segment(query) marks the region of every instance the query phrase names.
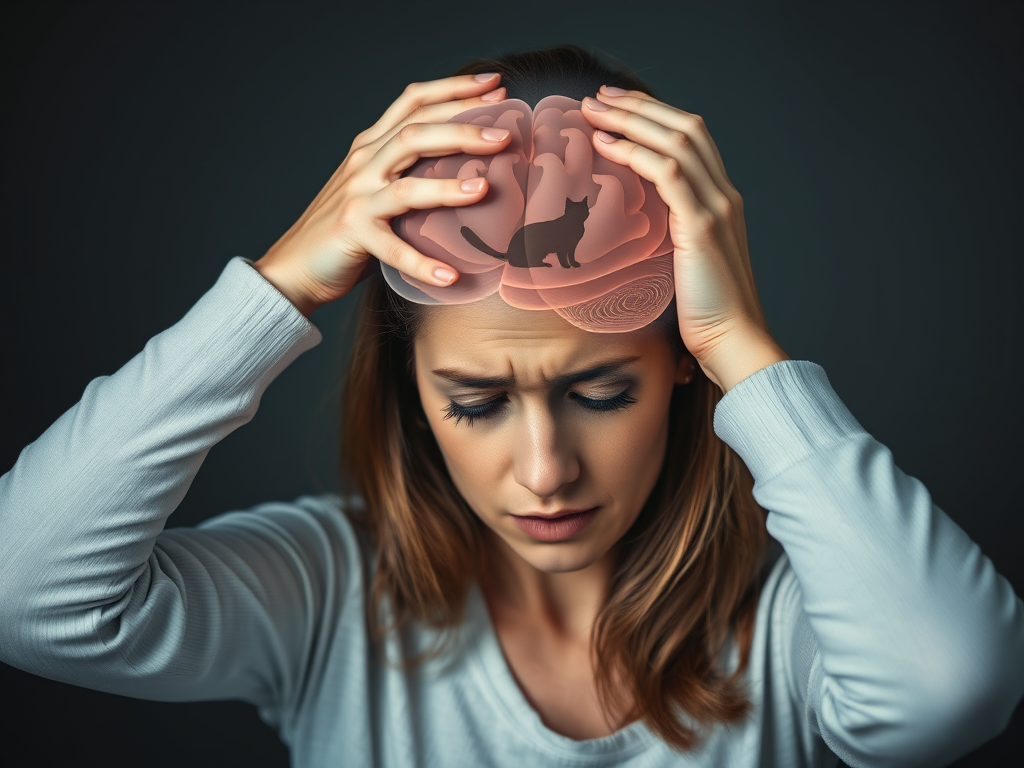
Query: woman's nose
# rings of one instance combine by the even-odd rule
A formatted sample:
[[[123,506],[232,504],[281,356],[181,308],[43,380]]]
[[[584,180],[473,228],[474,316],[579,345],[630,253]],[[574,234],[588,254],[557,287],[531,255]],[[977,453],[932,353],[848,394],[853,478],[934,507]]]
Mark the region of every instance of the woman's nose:
[[[551,498],[566,484],[573,482],[579,477],[580,469],[576,447],[571,435],[564,429],[559,429],[559,425],[550,412],[534,412],[529,415],[516,437],[513,462],[514,478],[516,482],[532,491],[538,498]]]

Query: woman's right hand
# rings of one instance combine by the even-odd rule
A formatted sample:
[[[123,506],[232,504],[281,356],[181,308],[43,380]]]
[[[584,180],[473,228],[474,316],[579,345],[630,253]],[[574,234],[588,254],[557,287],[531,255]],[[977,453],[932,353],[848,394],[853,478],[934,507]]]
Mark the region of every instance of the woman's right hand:
[[[483,75],[465,75],[409,84],[375,124],[356,136],[346,158],[299,219],[253,266],[308,317],[317,307],[345,296],[366,273],[367,265],[373,256],[406,274],[437,286],[450,285],[459,276],[450,265],[427,257],[397,236],[391,229],[390,219],[411,210],[476,203],[486,195],[487,181],[478,178],[479,189],[466,191],[459,180],[401,177],[401,173],[421,157],[435,157],[461,152],[483,154],[499,152],[508,145],[509,131],[444,121],[466,110],[505,99],[505,87],[497,88],[499,74],[480,80]]]

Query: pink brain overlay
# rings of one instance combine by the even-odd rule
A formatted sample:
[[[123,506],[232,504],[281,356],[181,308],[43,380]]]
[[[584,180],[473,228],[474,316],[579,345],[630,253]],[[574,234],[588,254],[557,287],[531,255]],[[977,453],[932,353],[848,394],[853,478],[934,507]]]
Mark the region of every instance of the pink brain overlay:
[[[542,98],[534,109],[518,98],[465,111],[447,121],[506,128],[513,134],[506,150],[493,155],[457,154],[419,159],[403,175],[424,178],[459,179],[485,177],[490,185],[484,199],[466,206],[415,209],[392,219],[393,231],[422,253],[452,265],[460,272],[459,280],[447,287],[432,286],[380,262],[387,283],[401,296],[421,304],[462,304],[478,301],[498,292],[507,304],[522,309],[553,310],[576,327],[593,332],[626,332],[646,326],[663,312],[673,297],[673,245],[668,228],[668,208],[653,184],[626,166],[605,159],[592,149],[593,128],[582,115],[580,101],[557,94]]]

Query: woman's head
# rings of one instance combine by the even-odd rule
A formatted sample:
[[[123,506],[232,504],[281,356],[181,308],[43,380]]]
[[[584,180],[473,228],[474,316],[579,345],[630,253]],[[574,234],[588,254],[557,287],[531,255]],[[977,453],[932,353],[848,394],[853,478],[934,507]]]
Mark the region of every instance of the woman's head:
[[[663,321],[629,333],[601,334],[580,330],[553,312],[516,309],[495,296],[473,304],[411,308],[411,372],[429,429],[436,440],[452,483],[464,500],[494,536],[489,537],[542,572],[580,571],[609,553],[635,521],[660,475],[667,447],[671,398],[674,387],[690,382],[695,366],[694,359],[668,336],[678,332],[674,323]],[[516,524],[516,516],[550,515],[563,510],[586,510],[600,508],[588,525],[570,538],[558,541],[538,540],[537,533]]]
[[[625,681],[635,715],[677,748],[692,748],[698,736],[678,719],[680,709],[701,725],[742,720],[750,708],[740,678],[747,662],[758,593],[757,577],[768,541],[762,511],[751,497],[752,479],[739,457],[713,433],[713,416],[721,391],[694,365],[679,336],[674,301],[657,321],[634,332],[597,334],[580,330],[551,312],[513,309],[496,296],[468,305],[428,306],[408,302],[389,288],[379,270],[371,269],[365,284],[353,353],[342,396],[342,474],[366,500],[366,516],[354,522],[366,528],[377,552],[367,616],[375,639],[411,620],[446,629],[459,624],[468,584],[484,575],[490,546],[550,573],[579,570],[608,555],[614,568],[609,598],[594,628],[597,687],[607,703],[613,678]],[[533,104],[553,92],[581,100],[604,84],[652,92],[643,82],[572,45],[470,63],[453,74],[499,71],[508,96]],[[599,506],[589,525],[568,542],[536,542],[510,516]],[[716,664],[730,631],[738,644],[740,664],[731,676],[722,675]],[[566,377],[602,364],[621,363],[595,378],[570,383]],[[476,388],[459,377],[501,379]],[[589,407],[603,399],[610,409]]]

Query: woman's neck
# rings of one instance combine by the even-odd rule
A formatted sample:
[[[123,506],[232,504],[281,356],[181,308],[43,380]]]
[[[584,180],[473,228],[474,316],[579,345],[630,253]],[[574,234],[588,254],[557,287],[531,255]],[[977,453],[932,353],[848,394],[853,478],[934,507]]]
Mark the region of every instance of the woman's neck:
[[[481,587],[492,610],[498,610],[508,619],[542,626],[566,638],[589,643],[592,628],[598,614],[607,600],[618,553],[618,544],[601,558],[585,568],[577,571],[550,573],[539,570],[521,557],[492,530],[485,533],[486,569],[481,578]]]

